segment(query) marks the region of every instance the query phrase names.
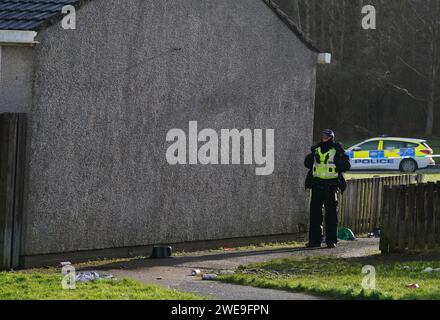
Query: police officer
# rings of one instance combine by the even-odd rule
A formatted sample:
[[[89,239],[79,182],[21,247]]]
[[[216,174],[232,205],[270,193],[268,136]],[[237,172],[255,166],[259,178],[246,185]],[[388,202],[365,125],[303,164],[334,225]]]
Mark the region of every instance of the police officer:
[[[321,247],[323,234],[322,230],[323,216],[322,207],[325,206],[326,243],[328,248],[335,248],[337,243],[338,209],[338,192],[344,192],[346,188],[346,182],[342,173],[348,171],[351,167],[349,159],[344,150],[341,144],[335,142],[335,133],[331,130],[327,129],[322,131],[320,143],[312,147],[311,152],[305,159],[305,165],[309,170],[306,180],[306,189],[312,189],[312,194],[310,208],[310,216],[309,239],[307,246],[310,248]]]

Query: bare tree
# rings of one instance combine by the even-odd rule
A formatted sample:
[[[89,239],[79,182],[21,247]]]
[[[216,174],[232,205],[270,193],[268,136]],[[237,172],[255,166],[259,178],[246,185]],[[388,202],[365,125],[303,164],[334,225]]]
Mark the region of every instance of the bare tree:
[[[409,8],[413,14],[411,19],[406,20],[406,29],[400,23],[396,28],[400,28],[408,33],[412,33],[418,36],[410,39],[414,41],[412,45],[413,50],[397,52],[397,59],[402,66],[408,69],[417,80],[417,82],[411,81],[409,85],[413,84],[413,88],[409,87],[405,87],[395,82],[389,82],[392,87],[418,103],[420,103],[424,106],[425,116],[425,137],[431,137],[433,133],[435,114],[435,106],[439,99],[437,92],[439,86],[440,56],[440,2],[437,0],[408,0]],[[400,45],[411,45],[406,40]],[[403,55],[407,52],[407,57]]]
[[[440,98],[440,0],[275,0],[291,16],[321,51],[332,52],[334,63],[329,67],[319,67],[318,72],[315,113],[315,127],[320,127],[334,125],[336,130],[345,132],[352,138],[376,132],[404,135],[425,134],[427,138],[436,135],[440,135],[440,126],[436,125],[440,118],[439,106]],[[361,25],[363,5],[372,5],[376,8],[377,30],[363,30]]]

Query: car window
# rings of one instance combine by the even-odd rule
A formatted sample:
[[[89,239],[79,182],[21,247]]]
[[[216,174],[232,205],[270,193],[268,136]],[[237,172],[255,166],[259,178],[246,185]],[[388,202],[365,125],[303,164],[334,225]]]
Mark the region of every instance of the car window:
[[[401,142],[397,141],[384,141],[383,145],[383,149],[386,150],[393,150],[402,148],[403,144]]]
[[[405,142],[404,144],[404,148],[417,148],[419,145],[415,143]]]
[[[383,148],[385,150],[405,149],[408,148],[417,148],[418,144],[402,141],[384,141]]]
[[[367,142],[359,146],[360,150],[363,151],[369,151],[378,150],[378,141],[369,141],[371,142]]]

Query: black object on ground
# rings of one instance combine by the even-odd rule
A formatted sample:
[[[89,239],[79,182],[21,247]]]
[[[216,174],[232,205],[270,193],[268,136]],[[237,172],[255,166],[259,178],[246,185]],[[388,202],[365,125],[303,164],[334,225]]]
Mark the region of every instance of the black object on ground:
[[[168,258],[172,256],[172,247],[170,246],[154,246],[152,250],[152,256],[151,254],[150,258]]]

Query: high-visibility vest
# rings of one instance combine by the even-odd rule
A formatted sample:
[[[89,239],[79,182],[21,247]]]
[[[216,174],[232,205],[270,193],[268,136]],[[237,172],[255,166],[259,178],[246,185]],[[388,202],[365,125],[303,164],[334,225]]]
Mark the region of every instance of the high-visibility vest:
[[[318,162],[315,155],[313,170],[313,177],[325,180],[336,179],[338,178],[338,174],[336,169],[336,165],[334,164],[334,160],[336,153],[336,149],[330,149],[327,153],[322,153],[321,148],[316,149],[316,154],[320,160],[318,164]]]

